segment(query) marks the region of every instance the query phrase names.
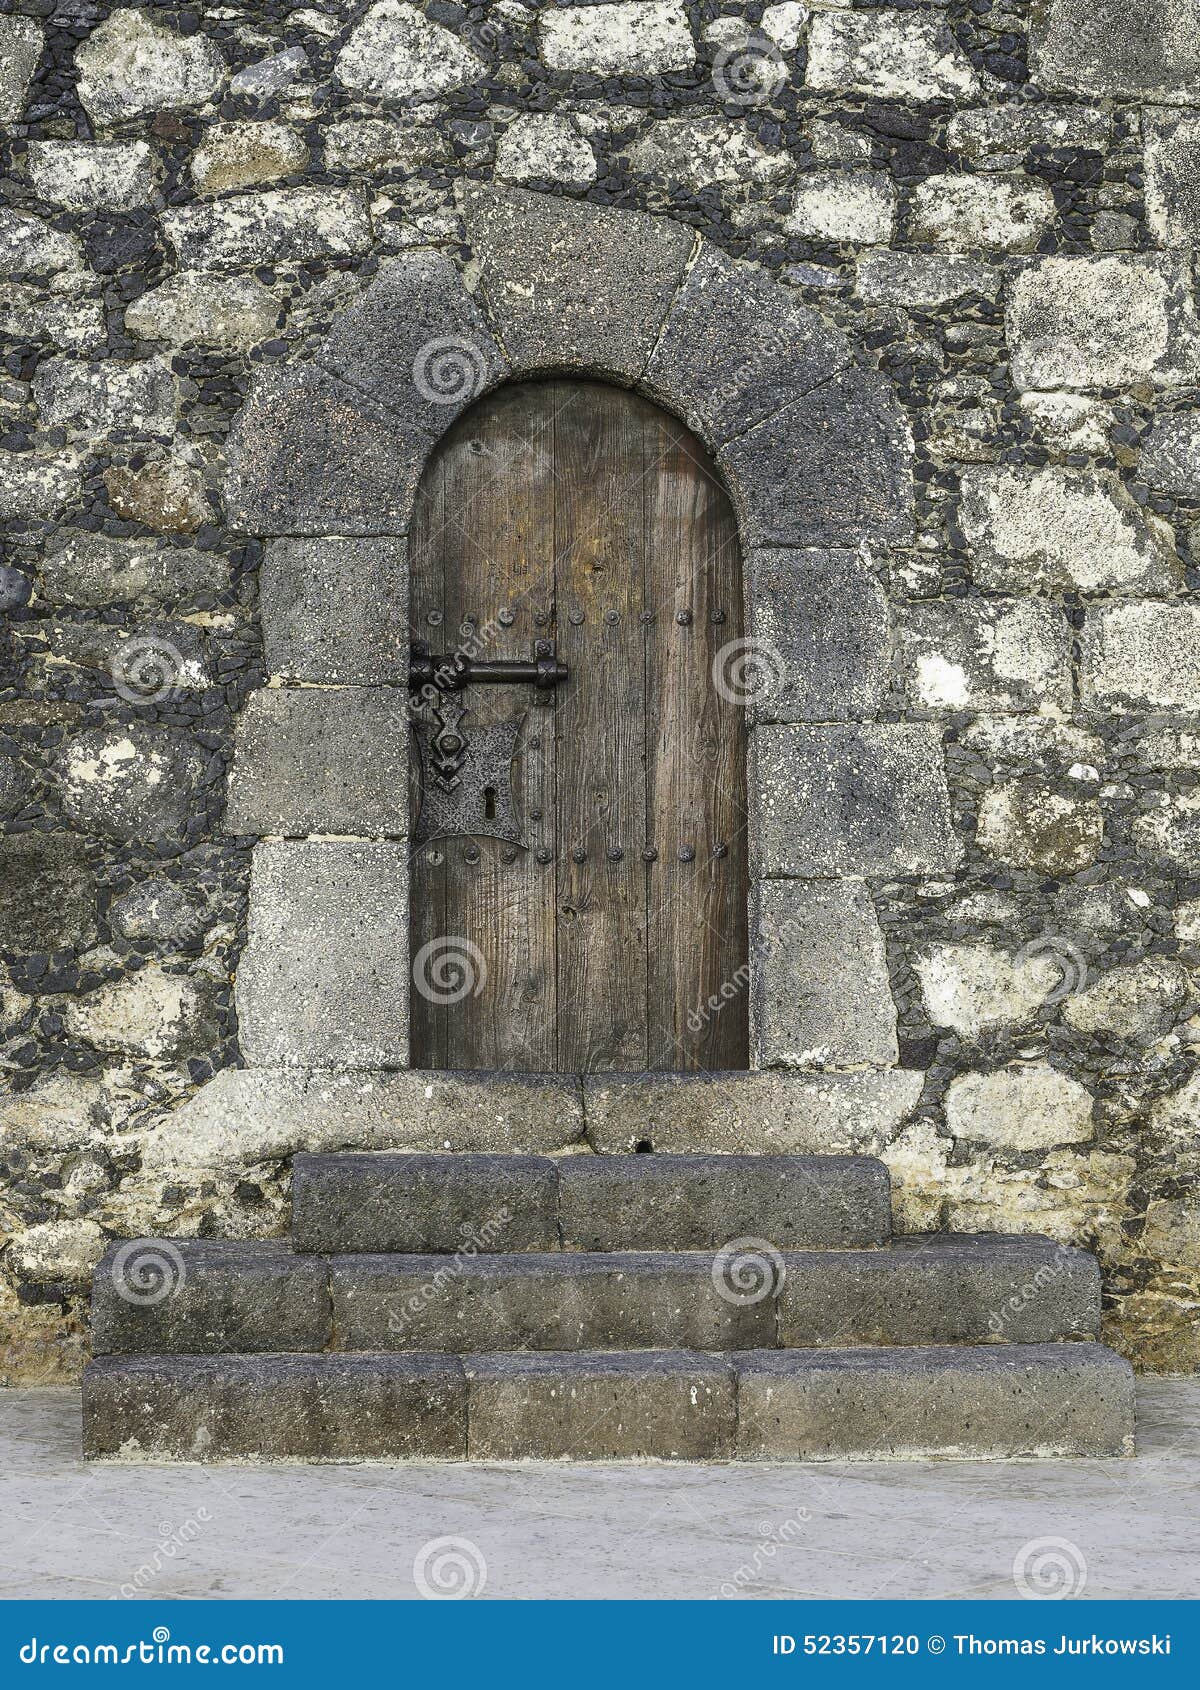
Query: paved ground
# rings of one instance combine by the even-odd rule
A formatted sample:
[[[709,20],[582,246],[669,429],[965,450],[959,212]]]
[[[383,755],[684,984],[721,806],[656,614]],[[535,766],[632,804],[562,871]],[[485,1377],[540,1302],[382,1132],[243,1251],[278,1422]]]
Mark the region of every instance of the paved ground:
[[[462,1578],[490,1597],[1013,1597],[1014,1561],[1022,1558],[1026,1585],[1066,1586],[1088,1597],[1192,1598],[1200,1553],[1200,1381],[1144,1381],[1139,1394],[1139,1455],[1134,1461],[699,1467],[418,1465],[318,1467],[85,1466],[79,1458],[79,1397],[67,1389],[0,1391],[0,1597],[407,1598]],[[445,1537],[467,1541],[447,1547],[430,1542]]]

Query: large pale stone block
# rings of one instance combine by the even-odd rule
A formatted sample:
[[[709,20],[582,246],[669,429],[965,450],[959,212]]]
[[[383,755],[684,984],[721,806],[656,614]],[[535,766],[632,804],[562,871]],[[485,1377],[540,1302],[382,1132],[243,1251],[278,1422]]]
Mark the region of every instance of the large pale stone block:
[[[886,244],[891,238],[895,217],[895,191],[889,178],[883,174],[870,172],[812,171],[800,177],[786,224],[788,232],[817,240],[840,244]]]
[[[236,974],[236,1001],[242,1050],[251,1064],[338,1069],[404,1067],[408,1050],[408,861],[406,845],[398,842],[321,841],[264,844],[256,848],[252,870],[248,941]]]
[[[926,13],[878,9],[869,11],[824,11],[815,13],[810,28],[806,82],[811,89],[824,92],[854,91],[890,99],[932,100],[976,97],[981,91],[980,79],[942,18]]]
[[[751,553],[747,561],[748,602],[752,643],[748,693],[758,718],[777,721],[814,720],[836,721],[872,715],[878,710],[887,688],[889,624],[887,608],[879,582],[855,551],[774,549]]]
[[[44,42],[44,29],[32,18],[7,15],[0,17],[0,123],[15,123],[21,116],[28,87],[41,56]]]
[[[1093,1097],[1086,1087],[1042,1061],[1025,1064],[1015,1063],[994,1072],[966,1073],[951,1082],[945,1101],[946,1124],[954,1136],[1016,1151],[1046,1150],[1062,1144],[1085,1142],[1093,1137]]]
[[[1016,956],[987,944],[944,944],[931,946],[913,960],[929,1020],[936,1027],[948,1027],[964,1038],[975,1040],[990,1029],[1028,1021],[1052,993],[1062,985],[1062,971],[1052,956],[1035,951]]]
[[[269,673],[289,679],[343,685],[382,683],[403,684],[406,680],[409,648],[407,549],[403,538],[378,537],[367,539],[278,539],[266,545],[260,576],[260,611]]]
[[[191,178],[198,193],[211,194],[244,188],[298,174],[304,170],[309,160],[308,148],[299,134],[283,123],[264,121],[218,123],[207,130],[192,159]]]
[[[410,713],[407,690],[399,688],[300,688],[264,688],[252,694],[238,722],[225,823],[229,833],[303,835],[322,833],[366,837],[403,837],[408,833]]]
[[[373,234],[364,195],[348,188],[296,187],[230,195],[213,203],[195,203],[172,208],[163,214],[163,228],[182,266],[203,270],[243,269],[261,265],[353,256],[368,251]]]
[[[45,427],[63,426],[75,435],[111,436],[133,433],[170,433],[175,425],[176,387],[168,362],[155,358],[132,363],[115,362],[93,363],[67,357],[42,360],[33,381],[33,395]]]
[[[649,76],[668,71],[685,69],[695,61],[695,46],[682,0],[613,0],[602,6],[569,6],[539,14],[539,37],[541,57],[552,70],[586,72],[601,76]]]
[[[187,271],[146,292],[126,308],[125,323],[131,334],[176,345],[205,344],[243,349],[271,337],[281,317],[279,300],[253,276],[210,276]]]
[[[1063,1022],[1084,1034],[1112,1035],[1140,1043],[1152,1042],[1169,1032],[1182,1011],[1188,987],[1187,975],[1179,963],[1169,958],[1157,956],[1106,971],[1096,982],[1063,1002]]]
[[[927,178],[913,190],[909,215],[909,239],[943,248],[982,248],[1010,252],[1033,251],[1041,234],[1049,227],[1057,214],[1051,189],[1043,182],[974,175],[946,174]]]
[[[994,860],[1056,877],[1082,872],[1096,860],[1103,840],[1103,819],[1096,798],[1062,792],[1039,778],[1027,778],[990,786],[980,803],[977,831],[977,845]]]
[[[570,117],[551,113],[526,113],[515,118],[504,131],[497,145],[496,169],[499,176],[514,183],[558,182],[578,189],[587,188],[598,176],[595,154]]]
[[[470,185],[466,191],[464,209],[468,238],[481,265],[481,287],[510,357],[520,370],[593,370],[631,381],[642,373],[693,249],[692,233],[676,223],[632,211],[621,211],[619,225],[610,209],[531,193]]]
[[[210,985],[204,978],[166,970],[154,961],[136,972],[68,1002],[64,1017],[68,1034],[100,1050],[153,1060],[171,1060],[208,1053],[217,1042],[218,1032]]]
[[[1200,710],[1200,606],[1176,602],[1131,601],[1121,604],[1095,606],[1088,609],[1083,641],[1082,686],[1084,703],[1102,709]]]
[[[977,585],[1000,590],[1169,591],[1180,583],[1181,570],[1169,541],[1169,531],[1145,517],[1116,475],[1111,472],[987,465],[963,470],[960,521],[972,549],[972,573]]]
[[[483,60],[456,34],[429,18],[418,7],[403,0],[381,0],[369,7],[339,54],[335,68],[337,79],[353,95],[396,100],[428,101],[477,79],[486,69]]]
[[[897,1063],[896,1010],[890,992],[885,944],[866,887],[862,882],[771,881],[760,883],[754,895],[755,925],[752,1023],[756,1065],[818,1069]]]
[[[758,835],[759,872],[768,876],[795,875],[830,878],[852,875],[940,872],[955,867],[961,857],[961,844],[953,834],[940,731],[924,724],[763,725],[755,733],[759,800]]]
[[[186,37],[157,23],[151,12],[125,6],[114,9],[90,34],[76,52],[77,85],[81,103],[99,126],[107,128],[134,117],[164,109],[190,108],[204,103],[216,94],[226,75],[225,61],[215,41],[201,31]]]
[[[1142,118],[1146,171],[1146,199],[1147,219],[1158,244],[1173,247],[1193,248],[1200,239],[1200,119],[1195,112],[1146,111]]]
[[[77,237],[56,230],[39,217],[0,207],[0,273],[7,276],[55,274],[80,268],[82,261],[82,250]]]
[[[916,603],[896,609],[898,660],[902,682],[912,704],[935,710],[975,709],[1033,711],[1047,705],[1070,706],[1072,695],[1070,667],[1070,629],[1060,608],[1041,600],[957,600],[935,603]]]
[[[479,1072],[364,1070],[341,1073],[292,1067],[222,1069],[211,1081],[157,1122],[143,1152],[146,1169],[231,1171],[290,1157],[297,1151],[554,1152],[579,1142],[585,1129],[578,1076]],[[33,1130],[55,1133],[64,1144],[75,1144],[53,1099],[47,1099]],[[74,1106],[71,1118],[78,1122],[81,1110]],[[43,1128],[49,1110],[51,1127]]]
[[[1196,371],[1195,317],[1186,264],[1175,254],[1112,254],[1101,256],[1050,256],[1028,262],[1010,287],[1006,320],[1014,384],[1020,389],[1118,387],[1147,379],[1164,386],[1190,378]]]
[[[112,209],[131,210],[150,201],[158,181],[157,161],[151,148],[145,141],[111,142],[50,141],[31,141],[28,153],[28,170],[33,187],[41,199],[80,210]]]
[[[993,169],[1017,164],[1032,147],[1104,150],[1111,132],[1111,118],[1105,110],[1085,105],[1008,103],[955,113],[947,123],[948,146],[972,159],[987,162]]]
[[[1191,102],[1200,72],[1200,15],[1195,0],[1052,0],[1034,17],[1031,35],[1031,65],[1042,87],[1066,89],[1086,95]]]
[[[638,175],[657,184],[669,180],[695,188],[721,183],[752,183],[767,184],[792,175],[793,164],[786,152],[762,147],[747,130],[732,125],[724,115],[660,119],[644,132],[628,152],[629,169]]]

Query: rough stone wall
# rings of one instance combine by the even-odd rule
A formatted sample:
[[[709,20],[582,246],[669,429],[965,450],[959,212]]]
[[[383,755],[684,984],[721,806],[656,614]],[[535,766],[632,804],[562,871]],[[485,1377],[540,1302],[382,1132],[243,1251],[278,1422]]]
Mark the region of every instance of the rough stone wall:
[[[244,934],[250,844],[221,825],[234,717],[265,675],[257,616],[259,547],[232,539],[222,512],[223,440],[256,370],[302,356],[391,254],[461,241],[458,187],[473,177],[667,214],[766,270],[853,337],[898,388],[916,442],[917,543],[862,564],[882,577],[892,681],[881,715],[941,729],[963,867],[942,879],[872,877],[869,896],[885,936],[901,1066],[926,1074],[914,1117],[885,1144],[905,1226],[1044,1230],[1098,1249],[1106,1272],[1108,1339],[1148,1369],[1191,1370],[1200,1362],[1196,1019],[1200,955],[1200,605],[1192,545],[1200,515],[1199,348],[1192,252],[1200,228],[1200,11],[1192,0],[1089,0],[868,7],[617,1],[574,6],[396,1],[113,6],[80,0],[0,0],[0,533],[0,1191],[2,1376],[11,1380],[72,1378],[82,1357],[81,1291],[107,1237],[159,1232],[258,1235],[283,1230],[286,1158],[200,1179],[145,1151],[164,1112],[238,1058],[230,983]]]

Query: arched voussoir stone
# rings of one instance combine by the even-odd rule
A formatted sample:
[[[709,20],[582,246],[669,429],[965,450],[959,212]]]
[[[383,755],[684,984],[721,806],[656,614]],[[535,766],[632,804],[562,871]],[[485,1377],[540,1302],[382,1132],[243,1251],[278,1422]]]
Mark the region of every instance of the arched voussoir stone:
[[[260,374],[235,423],[227,444],[228,472],[223,493],[230,528],[255,535],[394,535],[407,533],[418,478],[436,437],[427,431],[409,426],[339,379],[307,364],[288,371],[272,370]]]
[[[387,262],[359,300],[339,316],[317,354],[315,361],[395,414],[403,425],[438,435],[474,400],[508,376],[510,368],[478,304],[467,290],[456,266],[443,253],[421,250]]]
[[[632,384],[644,370],[696,243],[692,231],[667,219],[512,189],[471,185],[464,192],[464,218],[469,243],[480,266],[480,287],[508,357],[517,373],[591,373]]]
[[[878,372],[851,367],[720,449],[715,456],[734,501],[745,544],[751,546],[776,545],[807,547],[911,543],[914,535],[911,432],[889,380]]]
[[[718,445],[762,422],[852,363],[852,347],[840,332],[760,269],[735,260],[705,241],[675,298],[639,388],[673,410],[709,443]]]

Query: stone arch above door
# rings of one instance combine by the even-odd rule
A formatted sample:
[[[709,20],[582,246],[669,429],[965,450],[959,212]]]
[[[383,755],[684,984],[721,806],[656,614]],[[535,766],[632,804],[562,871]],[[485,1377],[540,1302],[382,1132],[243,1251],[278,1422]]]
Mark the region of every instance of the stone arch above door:
[[[777,658],[777,682],[756,707],[750,798],[757,884],[752,901],[752,1063],[820,1071],[870,1070],[896,1073],[895,1019],[882,940],[866,882],[871,875],[941,873],[958,863],[937,727],[876,721],[887,687],[888,617],[877,573],[888,548],[913,541],[911,440],[890,383],[855,360],[850,342],[787,289],[667,219],[512,190],[469,186],[463,203],[469,255],[461,267],[440,251],[390,258],[303,365],[262,371],[230,437],[226,505],[232,527],[267,541],[261,602],[270,684],[252,697],[241,721],[227,819],[232,834],[263,837],[252,871],[250,939],[236,981],[243,1052],[253,1066],[287,1070],[397,1070],[407,1065],[407,716],[403,677],[408,642],[404,553],[416,484],[434,443],[473,399],[511,378],[572,374],[630,384],[680,416],[709,447],[733,498],[745,555],[749,629]]]

